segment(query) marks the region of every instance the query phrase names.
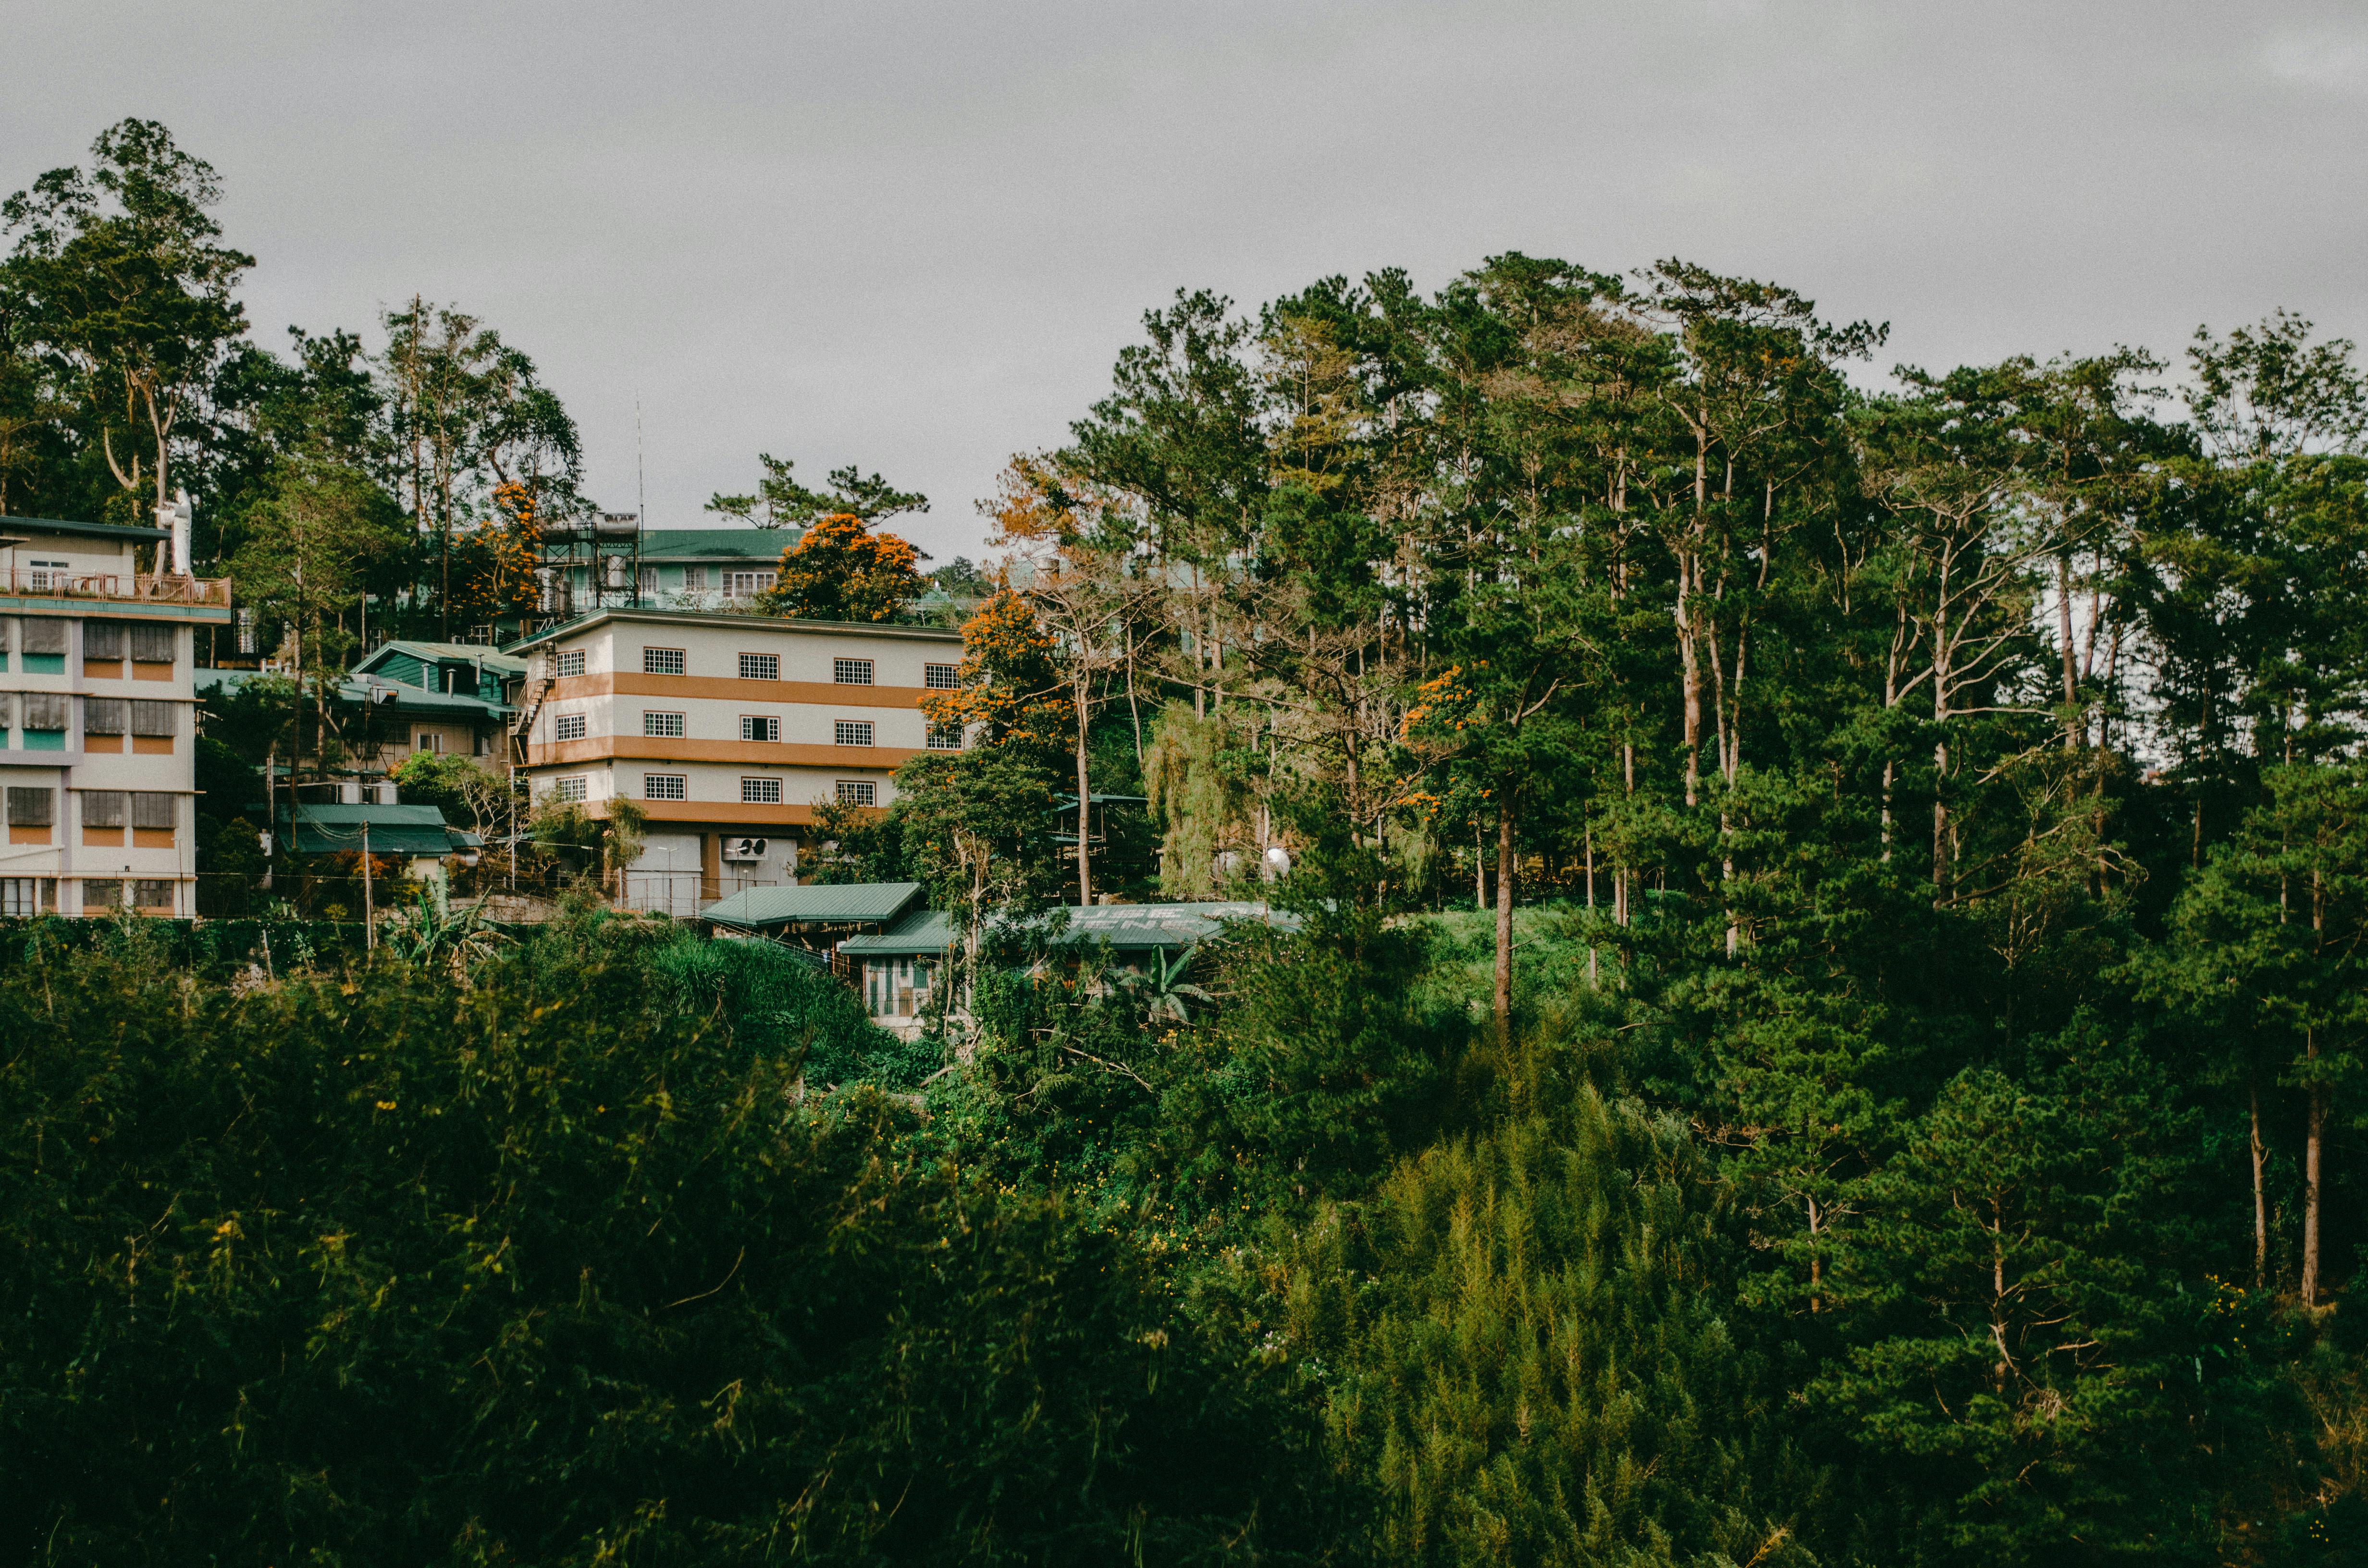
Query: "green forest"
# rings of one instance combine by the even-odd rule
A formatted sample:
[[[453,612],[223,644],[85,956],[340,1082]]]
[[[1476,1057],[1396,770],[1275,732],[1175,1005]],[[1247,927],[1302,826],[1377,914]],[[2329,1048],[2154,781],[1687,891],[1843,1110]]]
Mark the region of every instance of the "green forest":
[[[1933,369],[1890,362],[1884,325],[1832,321],[1793,290],[1672,260],[1616,273],[1508,253],[1428,290],[1398,271],[1326,279],[1254,308],[1189,289],[1155,309],[1061,444],[1016,456],[982,505],[998,558],[972,597],[960,683],[931,706],[973,742],[907,763],[890,809],[831,813],[825,877],[919,880],[965,935],[929,1033],[907,1042],[873,1028],[853,992],[776,949],[607,909],[586,887],[548,925],[504,929],[423,906],[368,951],[297,922],[17,924],[0,976],[0,1469],[27,1505],[0,1511],[0,1553],[27,1562],[1495,1562],[1719,1568],[2100,1562],[2345,1564],[2368,1556],[2368,1328],[2347,1300],[2368,1253],[2368,395],[2352,346],[2285,312],[2180,345]],[[381,593],[404,614],[448,614],[442,553],[506,525],[495,477],[437,508],[389,477],[383,404],[350,428],[243,415],[219,389],[264,363],[224,331],[175,463],[219,486],[211,515],[337,481],[357,518],[407,542]],[[24,488],[53,511],[120,506],[124,369],[49,307],[81,260],[36,191],[13,200],[0,324]],[[908,549],[880,524],[917,499],[846,470],[819,495],[768,458],[768,492],[857,565],[759,613],[912,614]],[[1230,896],[1272,905],[1175,963],[1133,971],[1059,938],[1064,904]],[[388,376],[355,340],[343,382],[301,340],[285,407],[319,410]],[[1082,796],[1110,798],[1107,835],[1066,843],[1047,818]],[[302,429],[272,455],[227,460],[254,432]]]

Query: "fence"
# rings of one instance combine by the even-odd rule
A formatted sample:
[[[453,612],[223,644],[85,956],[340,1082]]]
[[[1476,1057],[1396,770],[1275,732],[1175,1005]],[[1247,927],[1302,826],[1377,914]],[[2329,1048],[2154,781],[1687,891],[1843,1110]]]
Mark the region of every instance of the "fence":
[[[140,601],[229,608],[231,601],[231,581],[158,574],[90,574],[53,568],[15,568],[0,574],[0,591],[16,596]]]

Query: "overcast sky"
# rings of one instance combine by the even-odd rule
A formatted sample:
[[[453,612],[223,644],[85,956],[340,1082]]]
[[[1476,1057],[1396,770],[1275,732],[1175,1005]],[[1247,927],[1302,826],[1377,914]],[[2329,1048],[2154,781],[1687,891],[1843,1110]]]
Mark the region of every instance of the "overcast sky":
[[[0,0],[0,190],[84,156],[95,133],[127,114],[161,119],[222,175],[229,237],[259,258],[245,293],[257,339],[278,348],[287,324],[374,331],[378,308],[417,292],[474,312],[534,357],[584,427],[592,496],[617,510],[635,504],[635,399],[641,403],[652,524],[697,525],[710,493],[750,486],[759,449],[795,459],[805,476],[854,460],[935,500],[906,530],[939,557],[979,549],[973,500],[1008,453],[1060,442],[1149,308],[1180,287],[1212,287],[1247,306],[1326,275],[1403,266],[1427,289],[1508,248],[1623,270],[1671,255],[1798,288],[1831,316],[1890,321],[1890,358],[1930,365],[2134,343],[2175,352],[2201,321],[2223,327],[2289,306],[2340,335],[2368,338],[2368,5],[1801,3],[1692,0],[1635,5],[940,4],[152,4]]]

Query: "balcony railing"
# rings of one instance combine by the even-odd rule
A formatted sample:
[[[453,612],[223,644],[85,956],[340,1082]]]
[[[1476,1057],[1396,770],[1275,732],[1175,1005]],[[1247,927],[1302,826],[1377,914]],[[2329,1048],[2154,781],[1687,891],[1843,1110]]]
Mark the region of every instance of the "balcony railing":
[[[162,574],[120,574],[86,573],[57,568],[17,568],[0,573],[0,595],[143,602],[228,608],[231,604],[231,579],[209,579]]]

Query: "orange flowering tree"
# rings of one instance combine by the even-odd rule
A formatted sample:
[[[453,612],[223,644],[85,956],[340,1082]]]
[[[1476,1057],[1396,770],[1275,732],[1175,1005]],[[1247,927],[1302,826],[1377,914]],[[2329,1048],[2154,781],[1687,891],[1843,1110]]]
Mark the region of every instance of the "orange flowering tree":
[[[926,585],[916,568],[921,553],[908,541],[894,534],[873,531],[862,518],[851,514],[835,514],[817,520],[780,558],[777,585],[761,603],[771,613],[797,619],[852,621],[886,621],[921,595]]]
[[[454,608],[468,619],[495,621],[510,617],[530,615],[537,607],[539,588],[536,570],[540,561],[540,506],[532,491],[523,484],[504,482],[495,488],[493,515],[454,540],[452,594]]]
[[[1075,728],[1075,710],[1054,642],[1027,598],[1006,585],[998,588],[963,626],[964,653],[955,689],[933,693],[923,701],[924,711],[933,723],[960,723],[990,746],[1011,744],[1037,753],[1059,751]]]

